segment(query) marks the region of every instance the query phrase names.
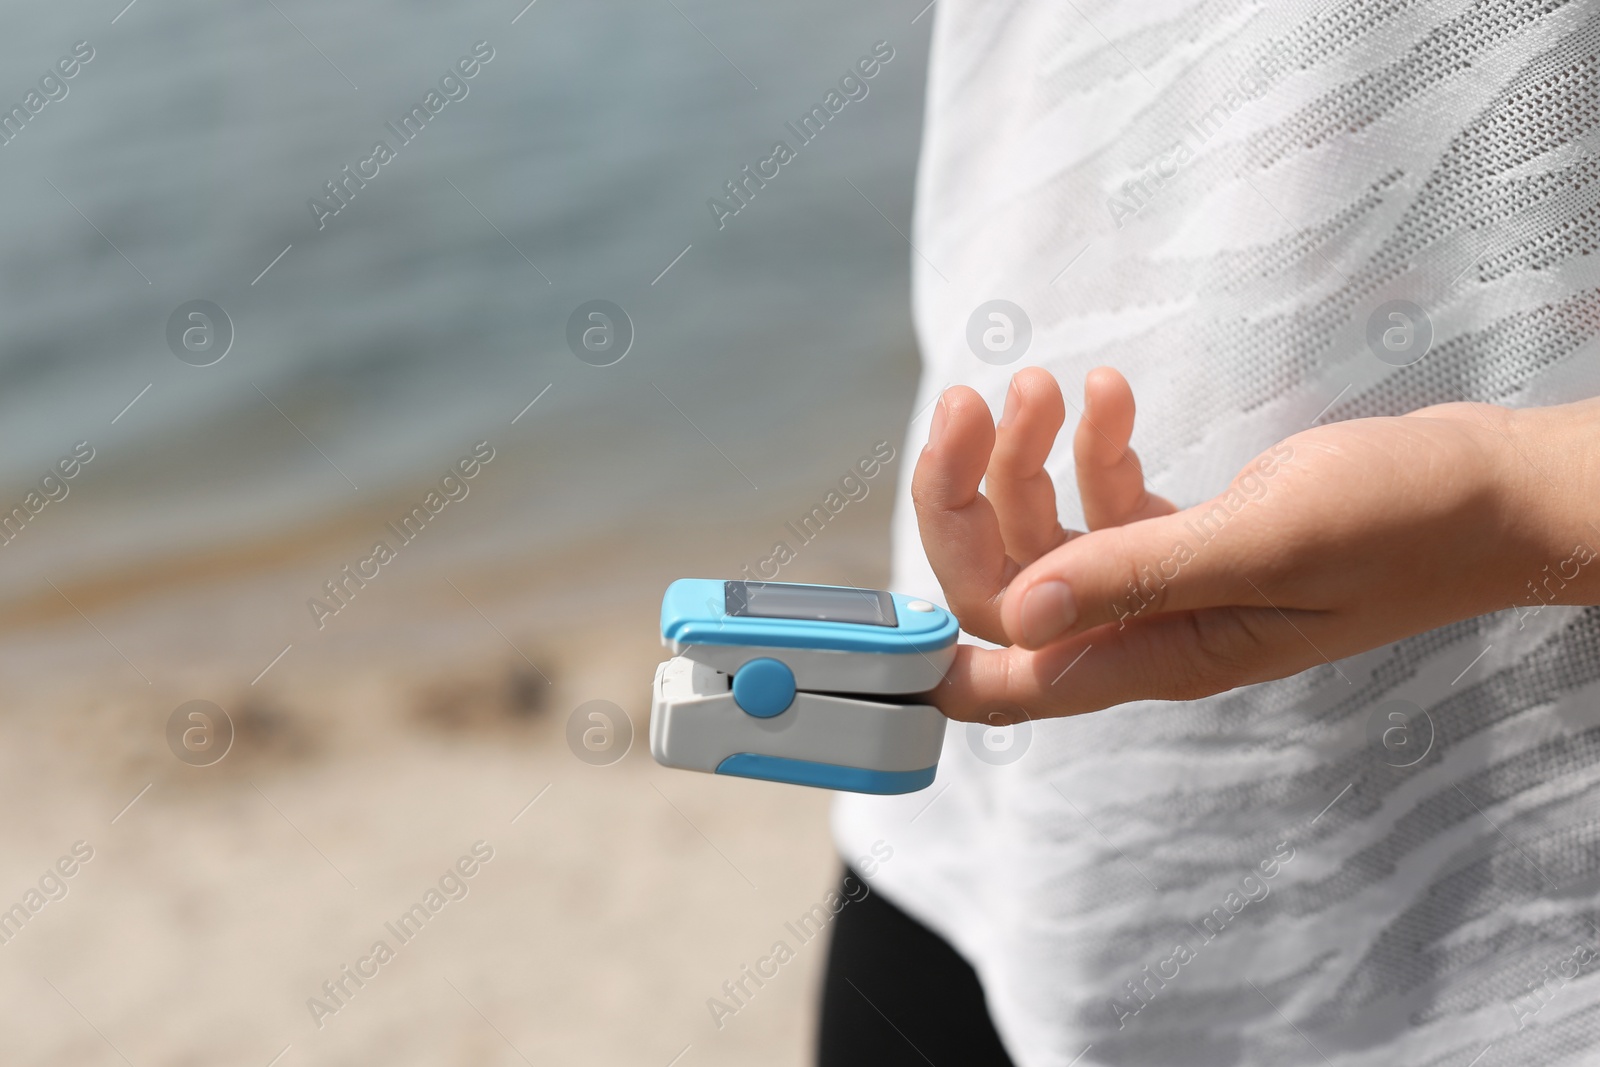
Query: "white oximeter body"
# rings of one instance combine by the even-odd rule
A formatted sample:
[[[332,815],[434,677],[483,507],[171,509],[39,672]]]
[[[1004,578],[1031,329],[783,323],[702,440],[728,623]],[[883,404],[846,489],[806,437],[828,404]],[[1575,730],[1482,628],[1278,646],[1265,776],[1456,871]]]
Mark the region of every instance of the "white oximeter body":
[[[867,793],[907,793],[926,787],[934,779],[947,721],[940,711],[914,697],[937,686],[954,658],[959,625],[947,611],[931,603],[878,590],[771,582],[681,579],[668,586],[661,610],[662,641],[675,655],[656,670],[650,728],[652,755],[665,766]]]

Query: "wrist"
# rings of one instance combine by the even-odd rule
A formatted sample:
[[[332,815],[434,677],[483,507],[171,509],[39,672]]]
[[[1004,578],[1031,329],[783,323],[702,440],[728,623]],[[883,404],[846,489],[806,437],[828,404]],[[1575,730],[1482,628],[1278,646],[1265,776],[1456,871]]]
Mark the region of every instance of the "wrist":
[[[1521,611],[1550,604],[1600,604],[1600,465],[1600,399],[1561,405],[1501,410],[1497,428],[1502,440],[1497,471],[1501,509],[1511,543],[1527,548],[1512,554],[1526,573],[1518,576],[1513,604]]]

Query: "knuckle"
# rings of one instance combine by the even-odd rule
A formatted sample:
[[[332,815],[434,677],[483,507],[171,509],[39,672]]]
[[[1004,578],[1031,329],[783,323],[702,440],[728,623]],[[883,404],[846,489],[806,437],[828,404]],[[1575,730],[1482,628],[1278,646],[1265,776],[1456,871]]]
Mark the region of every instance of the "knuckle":
[[[975,628],[981,624],[970,603],[959,598],[946,596],[949,609],[957,620],[962,631],[979,636]]]
[[[997,645],[1008,646],[1011,642],[999,624],[997,612],[991,605],[985,604],[964,603],[953,601],[949,605],[952,614],[956,617],[962,631],[970,635]]]
[[[1133,549],[1126,535],[1115,527],[1109,527],[1104,530],[1115,538],[1112,548],[1118,561],[1115,573],[1121,585],[1112,591],[1117,598],[1114,603],[1112,617],[1117,618],[1127,615],[1148,617],[1158,615],[1166,611],[1170,598],[1169,587],[1171,580],[1160,573],[1159,568],[1140,558]]]
[[[920,471],[913,479],[910,494],[915,510],[920,513],[942,510],[943,502],[943,493],[934,485],[932,477],[923,477]]]
[[[1188,667],[1173,674],[1182,693],[1177,699],[1194,699],[1231,689],[1254,679],[1269,656],[1270,642],[1256,617],[1233,611],[1193,611],[1186,616],[1192,632]]]

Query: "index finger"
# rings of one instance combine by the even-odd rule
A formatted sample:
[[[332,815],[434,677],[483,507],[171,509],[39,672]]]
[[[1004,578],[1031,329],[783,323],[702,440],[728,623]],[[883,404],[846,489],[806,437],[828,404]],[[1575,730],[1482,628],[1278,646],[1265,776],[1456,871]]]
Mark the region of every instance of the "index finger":
[[[979,491],[996,437],[990,411],[980,395],[966,386],[955,386],[943,393],[933,416],[929,440],[917,462],[910,489],[925,553],[952,611],[968,633],[999,644],[1007,641],[998,610],[1006,585],[1020,569],[1007,555],[997,514],[991,504]]]

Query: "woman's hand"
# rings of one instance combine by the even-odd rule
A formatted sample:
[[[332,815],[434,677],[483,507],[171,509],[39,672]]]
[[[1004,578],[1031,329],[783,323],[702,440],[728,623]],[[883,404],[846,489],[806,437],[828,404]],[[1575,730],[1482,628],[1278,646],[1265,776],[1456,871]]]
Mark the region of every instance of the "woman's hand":
[[[1056,519],[1055,488],[1043,465],[1064,421],[1063,398],[1053,377],[1036,367],[1015,376],[998,427],[980,396],[963,386],[942,396],[914,476],[912,492],[924,547],[949,604],[967,632],[1007,648],[963,646],[933,701],[953,718],[993,722],[1075,714],[1139,699],[1192,699],[1305,670],[1464,618],[1510,607],[1600,601],[1600,566],[1591,566],[1600,533],[1589,521],[1600,512],[1600,410],[1595,402],[1521,411],[1467,403],[1436,406],[1401,417],[1352,420],[1290,436],[1243,469],[1224,494],[1182,512],[1146,491],[1138,458],[1127,448],[1134,422],[1133,393],[1120,374],[1105,367],[1090,373],[1074,442],[1076,477],[1089,532],[1065,531]]]

